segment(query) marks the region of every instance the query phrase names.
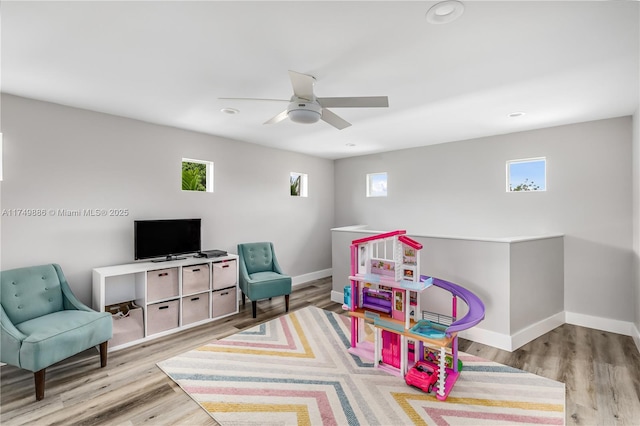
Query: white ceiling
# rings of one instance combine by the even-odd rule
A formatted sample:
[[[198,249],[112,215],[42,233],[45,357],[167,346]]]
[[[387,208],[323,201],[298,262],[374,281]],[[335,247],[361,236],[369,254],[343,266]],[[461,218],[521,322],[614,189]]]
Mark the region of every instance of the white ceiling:
[[[23,2],[1,1],[1,86],[3,92],[333,159],[365,154],[633,114],[639,103],[639,3],[631,1],[535,1],[464,1],[465,12],[457,21],[444,25],[428,24],[424,14],[437,2],[414,1],[184,2]],[[390,108],[332,109],[353,125],[340,131],[323,122],[304,125],[286,121],[271,125],[261,124],[284,109],[287,103],[218,100],[219,96],[288,99],[292,93],[288,69],[316,76],[315,94],[320,97],[388,95]],[[226,106],[241,110],[234,116],[219,111]],[[508,118],[508,114],[519,110],[527,113],[520,118]]]

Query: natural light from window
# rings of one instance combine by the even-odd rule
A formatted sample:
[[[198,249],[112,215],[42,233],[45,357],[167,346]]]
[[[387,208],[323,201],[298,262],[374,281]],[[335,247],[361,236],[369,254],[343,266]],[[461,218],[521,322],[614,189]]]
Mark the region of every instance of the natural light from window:
[[[182,190],[185,191],[208,192],[212,193],[213,189],[214,163],[210,161],[199,160],[184,158],[182,160]]]
[[[514,160],[507,161],[506,171],[507,173],[506,192],[519,192],[546,191],[546,157]]]
[[[381,172],[379,173],[371,173],[366,175],[366,197],[387,197],[387,172]]]
[[[304,197],[308,197],[308,175],[303,173],[291,172],[290,175],[290,192],[291,196]]]

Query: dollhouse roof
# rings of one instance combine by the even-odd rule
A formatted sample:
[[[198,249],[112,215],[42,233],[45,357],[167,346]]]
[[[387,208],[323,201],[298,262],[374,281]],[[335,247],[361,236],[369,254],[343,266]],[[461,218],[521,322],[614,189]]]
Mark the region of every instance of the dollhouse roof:
[[[406,234],[406,230],[397,230],[392,232],[383,233],[355,240],[352,241],[352,244],[357,245],[372,241],[390,238],[396,236]]]
[[[419,250],[423,248],[422,244],[404,235],[402,235],[398,238],[401,243],[402,243],[411,247],[417,250]]]
[[[419,250],[423,248],[422,244],[406,236],[406,230],[397,230],[395,231],[387,232],[351,241],[353,245],[363,244],[371,241],[380,240],[390,238],[397,237],[400,242],[413,248]]]

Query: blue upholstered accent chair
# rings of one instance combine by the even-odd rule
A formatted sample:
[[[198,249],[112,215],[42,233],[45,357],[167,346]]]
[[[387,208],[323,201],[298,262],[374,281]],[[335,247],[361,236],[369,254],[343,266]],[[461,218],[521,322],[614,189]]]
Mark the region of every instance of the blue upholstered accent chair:
[[[107,345],[112,336],[112,319],[110,314],[96,312],[83,304],[74,296],[59,265],[55,264],[44,265],[8,270],[0,272],[0,361],[27,370],[34,372],[36,400],[42,400],[44,396],[45,369],[58,362],[99,344],[101,368],[107,365]]]
[[[281,269],[276,257],[272,242],[257,242],[251,243],[238,244],[239,266],[239,275],[240,287],[242,294],[243,306],[245,303],[245,295],[252,303],[252,308],[253,318],[256,318],[257,301],[260,300],[284,295],[286,311],[288,312],[289,308],[289,299],[292,288],[292,281],[291,277],[284,274]]]

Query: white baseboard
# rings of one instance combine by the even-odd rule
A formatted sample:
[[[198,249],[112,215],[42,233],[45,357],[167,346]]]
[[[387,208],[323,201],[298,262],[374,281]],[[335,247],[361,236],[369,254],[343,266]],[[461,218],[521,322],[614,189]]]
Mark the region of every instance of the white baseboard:
[[[464,330],[459,332],[459,337],[507,351],[512,351],[512,340],[510,336],[492,331],[483,329],[477,326],[466,330]]]
[[[565,323],[586,327],[609,332],[632,336],[637,347],[640,353],[640,333],[633,322],[628,322],[574,313],[563,311],[529,326],[511,335],[506,335],[483,329],[477,326],[459,333],[460,337],[477,342],[512,352],[526,344]]]
[[[331,292],[331,301],[342,304],[344,303],[344,294],[345,293],[333,290]]]
[[[563,311],[529,326],[509,336],[491,331],[485,330],[477,326],[459,333],[461,337],[477,342],[512,352],[548,332],[565,323],[586,327],[609,332],[632,336],[640,352],[640,334],[634,323],[574,313]]]
[[[564,311],[563,311],[530,325],[523,329],[511,335],[511,347],[510,351],[514,351],[522,346],[535,339],[564,324],[566,316]]]
[[[296,286],[302,284],[315,280],[328,277],[332,275],[332,267],[327,269],[313,272],[293,277],[292,278],[292,286]]]
[[[635,327],[633,323],[624,321],[600,317],[576,313],[568,312],[565,311],[565,322],[569,324],[581,326],[595,329],[610,332],[621,334],[629,336],[634,336],[632,331]]]
[[[459,336],[468,340],[480,343],[511,352],[515,350],[561,325],[565,323],[565,312],[560,312],[527,327],[511,335],[499,333],[484,329],[480,325],[460,332]]]

